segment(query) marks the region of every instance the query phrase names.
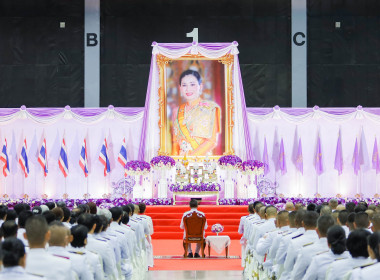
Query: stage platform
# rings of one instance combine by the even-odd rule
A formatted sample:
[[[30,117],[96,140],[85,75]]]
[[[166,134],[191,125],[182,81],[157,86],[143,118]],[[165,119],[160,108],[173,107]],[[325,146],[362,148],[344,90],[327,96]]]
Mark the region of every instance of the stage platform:
[[[148,205],[146,211],[146,215],[148,215],[152,218],[154,227],[154,234],[152,235],[152,239],[183,239],[183,230],[179,228],[183,214],[183,213],[190,210],[189,206],[172,206],[174,205],[166,206],[154,206]],[[228,235],[233,240],[241,239],[241,235],[238,232],[238,228],[241,216],[248,215],[248,205],[218,205],[220,206],[212,205],[199,205],[198,210],[206,214],[208,227],[206,230],[206,236],[211,235],[217,235],[211,232],[212,225],[217,223],[221,224],[224,228],[222,235]]]

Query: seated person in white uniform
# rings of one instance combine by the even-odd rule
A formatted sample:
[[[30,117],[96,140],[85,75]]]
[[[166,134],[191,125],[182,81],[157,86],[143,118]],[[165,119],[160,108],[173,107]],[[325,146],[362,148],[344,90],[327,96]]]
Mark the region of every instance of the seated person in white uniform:
[[[44,276],[48,279],[62,279],[72,280],[72,272],[69,260],[51,255],[46,250],[46,245],[50,238],[50,232],[45,218],[41,215],[36,215],[31,217],[26,221],[25,230],[26,230],[25,237],[28,241],[30,248],[26,261],[26,272],[34,274],[39,274]]]
[[[3,262],[3,269],[0,273],[0,280],[26,280],[47,279],[40,276],[36,276],[29,274],[25,271],[26,259],[25,249],[24,245],[22,241],[16,238],[11,237],[6,239],[1,245],[1,249]]]
[[[355,280],[364,279],[362,280],[369,279],[380,279],[380,232],[374,232],[372,235],[368,236],[367,240],[368,242],[368,251],[369,255],[372,260],[376,260],[378,261],[367,265],[366,265],[358,267],[352,271],[351,278],[349,279]]]
[[[345,231],[342,227],[338,225],[334,225],[328,229],[327,234],[327,241],[329,249],[324,251],[319,252],[312,260],[310,265],[307,270],[306,273],[302,279],[305,280],[320,280],[325,279],[326,272],[330,264],[336,260],[342,259],[346,259],[350,257],[349,253],[346,250],[346,235]]]
[[[185,215],[187,215],[193,212],[197,212],[202,215],[205,216],[205,214],[204,213],[197,210],[198,206],[198,202],[195,200],[191,200],[189,204],[190,208],[191,208],[190,211],[185,212],[182,217],[180,227],[181,229],[185,229],[184,220]],[[193,255],[191,244],[188,244],[188,257],[192,258],[193,257],[198,258],[200,257],[199,252],[201,248],[201,244],[197,242],[195,250],[195,254]],[[206,221],[204,229],[207,229],[207,221]],[[186,235],[186,232],[184,232],[184,239]]]
[[[367,238],[370,234],[367,230],[363,229],[359,229],[351,232],[347,239],[346,245],[351,257],[347,259],[334,261],[329,267],[326,273],[326,279],[333,280],[343,279],[351,270],[357,267],[370,264],[375,261],[368,259],[369,255],[367,249]]]

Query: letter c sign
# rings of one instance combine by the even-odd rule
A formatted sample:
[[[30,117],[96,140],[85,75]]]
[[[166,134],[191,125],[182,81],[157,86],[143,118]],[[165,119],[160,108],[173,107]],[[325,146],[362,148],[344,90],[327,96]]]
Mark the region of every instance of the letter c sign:
[[[293,36],[293,43],[298,46],[301,46],[305,44],[305,40],[306,36],[303,32],[296,32]],[[298,38],[299,36],[303,38],[303,39],[298,40]]]

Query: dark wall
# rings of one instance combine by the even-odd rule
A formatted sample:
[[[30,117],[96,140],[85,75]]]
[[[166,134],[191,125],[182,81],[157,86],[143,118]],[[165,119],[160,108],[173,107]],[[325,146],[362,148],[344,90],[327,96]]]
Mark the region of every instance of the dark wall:
[[[218,0],[115,0],[109,1],[101,0],[101,106],[112,104],[116,106],[144,106],[151,55],[151,45],[152,41],[163,42],[190,42],[192,38],[186,38],[186,33],[191,32],[194,27],[199,27],[199,42],[231,42],[235,40],[239,42],[239,56],[247,106],[261,106],[270,107],[278,104],[282,106],[291,106],[291,60],[290,37],[291,28],[290,23],[290,0]]]
[[[308,0],[307,4],[308,10],[308,106],[313,106],[317,104],[324,107],[329,106],[355,106],[360,105],[372,107],[380,107],[380,1],[376,0],[328,0]],[[341,28],[337,29],[334,25],[337,21],[341,22]]]
[[[84,0],[79,0],[0,0],[0,107],[17,107],[24,105],[30,107],[63,106],[68,104],[72,106],[84,106],[84,62],[84,45],[83,41],[84,31]],[[66,28],[61,30],[59,24],[62,20],[66,22]]]

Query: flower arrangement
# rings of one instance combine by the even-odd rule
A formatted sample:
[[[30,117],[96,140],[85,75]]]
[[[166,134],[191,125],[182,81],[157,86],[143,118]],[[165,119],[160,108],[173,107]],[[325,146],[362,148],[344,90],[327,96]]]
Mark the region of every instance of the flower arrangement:
[[[256,160],[246,160],[248,161],[244,161],[241,165],[241,170],[244,175],[254,174],[255,175],[260,175],[264,173],[265,164],[263,162]]]
[[[145,175],[149,173],[151,168],[149,163],[145,161],[135,160],[128,162],[125,166],[126,171],[128,174],[129,175]]]
[[[239,169],[242,163],[242,161],[238,156],[234,155],[227,155],[219,158],[218,163],[221,169]]]
[[[221,224],[214,224],[211,229],[212,232],[217,234],[217,235],[222,232],[223,232],[224,228]]]
[[[176,162],[175,161],[172,157],[168,156],[155,156],[150,162],[152,168],[157,169],[170,169],[175,166]]]
[[[114,207],[116,206],[112,203],[105,202],[101,203],[98,207],[101,209],[109,209]]]
[[[170,187],[169,188],[171,192],[207,192],[205,191],[211,192],[220,191],[221,189],[220,185],[217,183],[203,183],[197,184],[191,183],[185,184],[187,183],[177,183],[170,185]]]

